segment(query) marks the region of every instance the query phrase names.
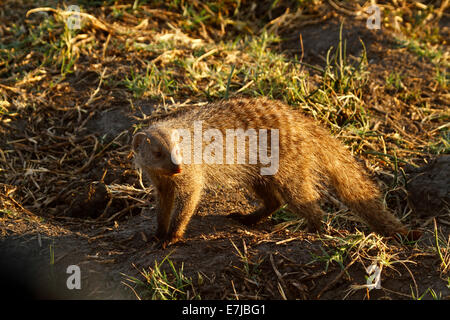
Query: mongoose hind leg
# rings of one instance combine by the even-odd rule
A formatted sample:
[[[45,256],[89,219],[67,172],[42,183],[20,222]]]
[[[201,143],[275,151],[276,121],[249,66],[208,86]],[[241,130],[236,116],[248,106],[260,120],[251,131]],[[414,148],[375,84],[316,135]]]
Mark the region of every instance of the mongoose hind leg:
[[[318,203],[311,202],[309,203],[302,203],[288,204],[289,209],[294,213],[306,219],[307,225],[307,231],[312,233],[316,232],[320,232],[322,227],[322,220],[323,212]]]
[[[312,182],[306,179],[292,188],[285,189],[285,194],[288,201],[288,208],[294,213],[306,219],[308,232],[319,232],[322,227],[322,217],[324,213],[319,204],[320,195]]]
[[[272,188],[268,188],[264,183],[253,185],[253,189],[258,197],[262,200],[263,204],[262,207],[250,214],[233,213],[229,216],[233,218],[248,226],[256,224],[261,221],[268,217],[282,206],[282,202],[280,201],[280,197],[277,191]]]

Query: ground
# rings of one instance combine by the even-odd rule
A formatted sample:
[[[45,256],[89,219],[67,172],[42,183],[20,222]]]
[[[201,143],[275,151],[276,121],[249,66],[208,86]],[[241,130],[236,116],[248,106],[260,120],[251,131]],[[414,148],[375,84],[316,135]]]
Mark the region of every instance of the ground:
[[[448,56],[449,22],[447,1],[386,1],[381,4],[381,29],[368,29],[364,1],[314,1],[267,2],[236,1],[206,2],[79,1],[83,19],[79,29],[69,30],[64,5],[55,1],[5,1],[0,7],[0,235],[1,274],[5,297],[109,299],[450,299],[450,245],[448,107]],[[223,186],[205,194],[199,209],[189,225],[184,240],[163,250],[149,241],[156,228],[157,200],[149,180],[141,183],[132,162],[131,135],[154,119],[179,109],[236,95],[263,96],[282,100],[322,123],[348,147],[382,189],[387,207],[412,229],[420,230],[423,236],[416,241],[381,237],[356,220],[337,200],[325,200],[324,230],[319,234],[305,232],[304,222],[283,209],[256,227],[246,227],[226,216],[232,212],[251,212],[257,204],[246,190],[234,190]],[[79,265],[81,272],[81,290],[67,290],[69,265]],[[374,264],[381,270],[381,288],[369,290],[367,269]]]

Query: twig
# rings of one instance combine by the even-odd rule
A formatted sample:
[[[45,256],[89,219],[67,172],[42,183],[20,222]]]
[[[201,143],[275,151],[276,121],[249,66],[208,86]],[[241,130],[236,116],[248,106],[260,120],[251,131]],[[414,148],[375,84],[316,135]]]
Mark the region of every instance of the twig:
[[[286,285],[283,278],[281,274],[276,267],[274,261],[273,256],[274,255],[270,254],[270,261],[274,271],[279,281],[278,280],[278,284],[279,290],[281,295],[284,300],[287,300],[287,298],[285,294],[285,289],[283,289],[283,285],[286,289]]]
[[[75,170],[74,174],[78,174],[84,171],[92,162],[96,156],[96,152],[98,144],[98,142],[97,138],[93,135],[88,136],[93,139],[94,139],[95,144],[93,150],[93,151],[88,161],[80,168],[76,170]]]
[[[342,277],[347,271],[349,269],[351,265],[358,260],[359,256],[358,255],[341,271],[335,279],[327,284],[319,293],[316,298],[318,299],[327,291],[338,281],[342,278]]]
[[[88,100],[85,104],[85,106],[89,106],[94,100],[95,96],[97,95],[100,90],[104,77],[105,74],[107,70],[107,67],[105,67],[100,77],[100,80],[98,85],[94,92],[91,95]]]
[[[130,206],[129,206],[126,208],[121,210],[113,215],[107,219],[106,218],[106,222],[110,222],[114,219],[118,217],[124,213],[140,206],[142,204],[134,204]]]

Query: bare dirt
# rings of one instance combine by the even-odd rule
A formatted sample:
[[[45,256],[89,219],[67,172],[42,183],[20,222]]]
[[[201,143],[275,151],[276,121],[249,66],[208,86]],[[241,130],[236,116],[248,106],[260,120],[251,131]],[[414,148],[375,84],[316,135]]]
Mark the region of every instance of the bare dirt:
[[[184,265],[184,274],[194,280],[197,293],[204,299],[234,299],[237,291],[240,299],[341,299],[348,294],[350,284],[365,284],[367,275],[362,264],[356,263],[349,267],[344,276],[339,265],[330,264],[326,271],[324,262],[311,263],[312,257],[323,255],[323,250],[330,251],[317,237],[301,231],[277,230],[274,223],[269,221],[254,228],[245,227],[226,216],[230,209],[252,208],[246,199],[237,195],[219,194],[215,196],[207,196],[196,216],[192,219],[183,242],[163,250],[156,248],[147,240],[156,229],[156,216],[154,210],[145,210],[140,214],[128,217],[113,225],[87,224],[83,221],[61,222],[50,220],[42,222],[34,216],[29,217],[24,213],[22,219],[9,219],[1,221],[9,233],[2,241],[2,283],[11,283],[10,298],[15,296],[13,292],[19,297],[86,299],[134,299],[135,295],[123,283],[127,276],[139,276],[139,271],[153,267],[156,261],[161,261],[168,255],[176,266]],[[445,295],[449,291],[439,272],[440,259],[431,253],[426,253],[413,247],[403,246],[396,248],[399,260],[405,261],[383,271],[382,289],[370,292],[371,299],[399,299],[410,298],[411,292],[423,293],[424,289],[430,288]],[[69,265],[79,265],[82,273],[82,290],[66,290],[67,269]],[[236,252],[233,242],[242,253],[246,250],[250,269],[250,275],[243,271],[246,265]],[[366,289],[349,293],[348,299],[366,299]],[[283,296],[278,287],[280,281],[283,285]],[[223,198],[231,199],[224,203]],[[429,238],[423,242],[432,242]]]

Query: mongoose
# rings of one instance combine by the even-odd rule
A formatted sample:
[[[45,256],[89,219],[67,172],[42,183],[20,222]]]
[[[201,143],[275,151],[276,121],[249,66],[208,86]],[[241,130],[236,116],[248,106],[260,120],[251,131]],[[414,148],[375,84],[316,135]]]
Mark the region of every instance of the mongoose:
[[[320,230],[323,212],[319,205],[324,190],[333,191],[350,210],[364,220],[372,230],[383,235],[407,234],[407,230],[397,218],[386,210],[383,206],[378,188],[368,177],[360,165],[338,140],[333,137],[314,120],[283,103],[265,98],[234,98],[204,105],[168,118],[157,120],[146,129],[135,134],[132,144],[136,164],[153,183],[158,191],[160,208],[157,218],[158,223],[156,237],[165,246],[182,239],[185,229],[199,202],[204,189],[216,186],[232,184],[253,191],[262,202],[261,208],[248,215],[235,215],[245,225],[254,224],[269,216],[286,203],[290,210],[305,218],[309,232]],[[259,149],[251,149],[251,141],[259,143]],[[255,133],[260,135],[255,139],[249,137]],[[237,134],[229,138],[230,132]],[[239,137],[243,138],[239,146]]]

